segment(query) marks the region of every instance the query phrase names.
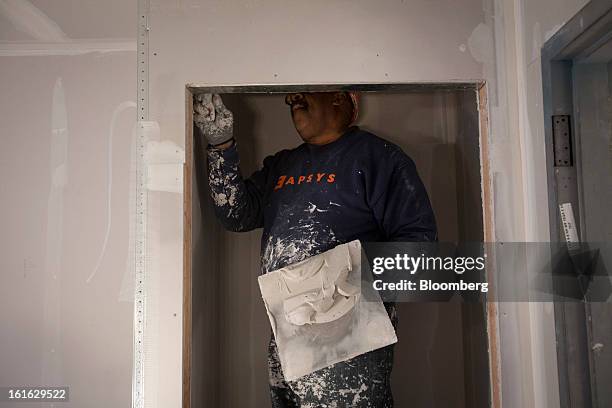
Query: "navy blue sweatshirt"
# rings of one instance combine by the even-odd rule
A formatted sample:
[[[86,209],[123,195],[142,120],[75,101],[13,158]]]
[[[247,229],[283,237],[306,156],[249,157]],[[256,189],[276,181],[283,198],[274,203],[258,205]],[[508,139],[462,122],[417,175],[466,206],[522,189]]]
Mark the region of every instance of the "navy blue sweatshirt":
[[[330,249],[337,245],[357,239],[364,241],[431,241],[437,239],[435,219],[427,193],[412,160],[397,146],[357,127],[352,127],[338,140],[323,146],[317,146],[304,143],[294,149],[281,151],[264,159],[262,168],[245,180],[240,173],[238,153],[235,145],[225,150],[207,149],[210,188],[217,216],[226,229],[241,232],[263,227],[261,250],[263,273],[275,270]]]

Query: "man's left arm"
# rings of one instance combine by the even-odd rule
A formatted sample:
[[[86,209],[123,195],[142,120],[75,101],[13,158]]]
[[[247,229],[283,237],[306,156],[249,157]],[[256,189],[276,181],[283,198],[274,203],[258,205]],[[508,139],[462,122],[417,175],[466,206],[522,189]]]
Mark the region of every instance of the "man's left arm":
[[[383,185],[377,186],[380,194],[373,206],[374,215],[385,236],[385,241],[425,242],[437,240],[437,228],[434,213],[426,190],[419,176],[414,162],[398,148],[386,167],[387,176]]]

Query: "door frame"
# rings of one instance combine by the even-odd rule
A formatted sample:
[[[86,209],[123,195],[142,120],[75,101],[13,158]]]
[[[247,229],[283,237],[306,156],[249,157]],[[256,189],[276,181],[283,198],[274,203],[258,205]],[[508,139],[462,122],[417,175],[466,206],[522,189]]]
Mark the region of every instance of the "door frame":
[[[550,242],[563,241],[558,205],[562,202],[570,202],[580,212],[579,186],[576,174],[577,169],[575,156],[571,167],[555,167],[554,158],[553,127],[553,115],[570,115],[571,151],[573,156],[577,150],[576,137],[578,130],[573,91],[572,67],[575,60],[587,55],[612,38],[612,0],[592,0],[556,32],[543,46],[541,51],[544,121],[549,214]],[[590,359],[590,325],[591,313],[588,303],[554,302],[554,314],[557,345],[557,360],[560,402],[561,407],[573,407],[594,406],[592,385],[595,376]],[[572,178],[573,182],[559,182],[559,177]],[[580,216],[576,216],[576,222],[580,232]]]
[[[193,95],[205,92],[214,93],[287,93],[305,91],[343,91],[376,92],[390,91],[417,92],[440,90],[473,90],[476,94],[478,116],[481,175],[482,209],[484,242],[494,241],[493,218],[493,202],[492,179],[489,150],[489,125],[487,87],[485,81],[479,80],[470,82],[455,82],[451,81],[402,83],[371,83],[293,84],[236,84],[216,85],[196,83],[186,84],[185,91],[185,160],[183,171],[184,181],[183,220],[183,308],[182,371],[182,408],[191,408],[192,330],[192,252],[193,245],[192,234],[192,197],[194,161]],[[483,306],[483,314],[486,321],[486,338],[488,353],[488,361],[482,362],[488,365],[489,378],[488,405],[495,408],[501,408],[501,377],[498,310],[496,302],[486,302]],[[493,265],[487,265],[489,282],[494,275],[492,269]],[[478,392],[477,387],[472,384],[472,393]],[[479,399],[475,394],[472,398]]]

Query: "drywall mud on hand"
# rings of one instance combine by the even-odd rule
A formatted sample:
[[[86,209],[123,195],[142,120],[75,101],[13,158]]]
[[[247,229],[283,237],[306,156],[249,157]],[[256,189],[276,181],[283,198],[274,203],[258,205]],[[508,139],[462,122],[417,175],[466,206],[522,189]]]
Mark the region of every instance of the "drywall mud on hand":
[[[352,241],[297,263],[266,274],[259,277],[260,288],[274,334],[281,366],[286,380],[291,381],[320,369],[396,342],[397,338],[389,317],[382,302],[364,301],[361,284],[361,246],[359,241]],[[368,293],[368,299],[376,298],[374,294]]]
[[[220,96],[217,94],[206,93],[195,96],[194,105],[194,121],[196,125],[200,130],[208,139],[210,144],[217,145],[231,138],[233,131],[233,115],[231,111],[225,107]]]

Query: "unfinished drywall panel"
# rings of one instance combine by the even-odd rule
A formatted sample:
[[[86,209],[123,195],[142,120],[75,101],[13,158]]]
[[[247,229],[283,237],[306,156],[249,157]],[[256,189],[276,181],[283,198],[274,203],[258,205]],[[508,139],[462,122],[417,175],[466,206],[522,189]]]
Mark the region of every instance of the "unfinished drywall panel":
[[[260,272],[260,231],[237,234],[221,230],[212,210],[208,192],[201,134],[196,129],[194,143],[194,175],[192,201],[193,250],[192,259],[193,284],[191,289],[193,328],[191,368],[191,406],[206,403],[227,406],[269,406],[267,370],[267,346],[271,332],[256,279]],[[478,117],[475,90],[450,92],[404,93],[367,93],[362,97],[360,126],[398,144],[412,157],[427,188],[439,223],[440,240],[483,240],[480,180]],[[473,343],[474,333],[467,333],[464,308],[460,303],[399,304],[400,322],[394,372],[394,397],[398,406],[468,406],[465,401],[487,401],[488,366],[476,365],[477,358],[471,354],[469,362],[464,362],[464,348],[480,355],[480,360],[486,362],[486,341],[478,343],[483,347],[464,344],[464,336]],[[281,149],[295,147],[301,143],[292,123],[283,95],[226,94],[223,101],[233,111],[243,174],[247,175],[261,166],[264,157]],[[475,381],[484,392],[485,400],[472,396],[470,400],[466,394]],[[473,313],[471,325],[480,327],[480,335],[486,338],[483,310],[478,324]],[[465,220],[458,217],[460,206]],[[463,181],[461,185],[456,184],[459,176]],[[240,387],[241,393],[231,392]],[[442,161],[448,165],[435,166]],[[200,330],[204,324],[209,330]]]
[[[0,225],[0,271],[0,320],[4,326],[0,333],[0,383],[4,385],[54,385],[71,387],[67,407],[129,406],[131,401],[133,294],[130,258],[130,178],[132,133],[135,123],[135,3],[118,0],[102,3],[88,2],[0,1],[0,110],[3,146],[0,150]]]

